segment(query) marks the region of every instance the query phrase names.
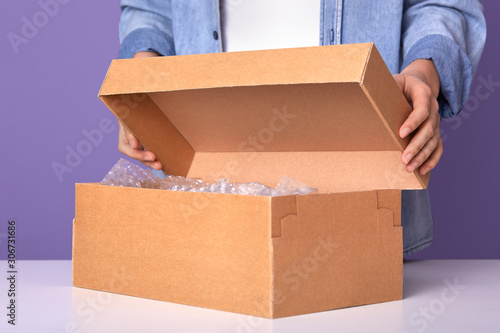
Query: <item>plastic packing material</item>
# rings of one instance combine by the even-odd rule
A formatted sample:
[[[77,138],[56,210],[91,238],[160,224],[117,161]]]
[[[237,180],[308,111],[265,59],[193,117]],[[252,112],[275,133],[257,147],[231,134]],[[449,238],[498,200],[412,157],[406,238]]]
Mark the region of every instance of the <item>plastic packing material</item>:
[[[121,158],[112,168],[100,183],[102,185],[158,189],[176,191],[222,193],[245,195],[270,196],[299,195],[318,193],[318,189],[309,187],[305,184],[295,179],[285,176],[281,177],[276,187],[272,188],[256,182],[242,183],[230,183],[227,179],[221,178],[217,183],[207,183],[199,179],[168,175],[164,178],[156,177],[150,169],[144,169],[125,159]]]
[[[150,169],[144,169],[125,159],[121,158],[112,168],[99,184],[106,185],[127,187],[148,188],[158,188],[160,179],[154,175]]]

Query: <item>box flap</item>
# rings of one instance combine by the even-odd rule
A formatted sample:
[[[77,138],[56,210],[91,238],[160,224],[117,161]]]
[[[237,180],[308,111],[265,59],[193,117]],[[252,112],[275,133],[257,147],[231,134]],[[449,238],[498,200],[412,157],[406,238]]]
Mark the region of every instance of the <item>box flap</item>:
[[[421,176],[416,172],[408,175],[401,162],[401,154],[410,139],[399,139],[398,129],[412,110],[397,86],[373,44],[343,45],[256,51],[117,60],[113,60],[100,92],[100,98],[146,147],[157,155],[166,173],[200,178],[212,182],[223,176],[231,181],[258,181],[273,187],[282,175],[296,178],[325,192],[383,189],[421,189],[427,186],[429,176]]]

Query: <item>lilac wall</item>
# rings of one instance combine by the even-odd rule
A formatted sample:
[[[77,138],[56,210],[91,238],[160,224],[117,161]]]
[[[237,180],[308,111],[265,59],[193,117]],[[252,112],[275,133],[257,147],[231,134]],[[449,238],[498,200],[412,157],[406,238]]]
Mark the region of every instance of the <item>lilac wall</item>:
[[[0,10],[3,15],[0,21],[0,50],[2,119],[0,129],[2,137],[1,154],[0,243],[0,259],[6,258],[5,240],[8,219],[16,219],[18,226],[18,259],[70,259],[72,223],[74,212],[74,183],[99,181],[120,156],[117,150],[117,128],[113,117],[96,96],[110,61],[117,55],[118,46],[117,27],[120,12],[117,1],[77,1],[65,0],[66,4],[45,8],[51,15],[44,14],[38,1],[1,2]],[[500,115],[497,111],[500,94],[500,72],[497,62],[500,57],[500,50],[497,44],[500,26],[494,14],[500,11],[500,3],[493,0],[484,0],[489,30],[488,41],[481,65],[474,81],[470,102],[459,117],[442,125],[445,142],[445,154],[440,164],[433,174],[430,187],[435,217],[435,241],[433,246],[413,257],[418,258],[500,258],[498,203],[500,152],[500,138],[497,133]],[[85,156],[75,157],[71,151],[78,151]],[[54,0],[43,0],[39,3],[54,3]],[[59,177],[54,170],[54,165],[58,166]]]

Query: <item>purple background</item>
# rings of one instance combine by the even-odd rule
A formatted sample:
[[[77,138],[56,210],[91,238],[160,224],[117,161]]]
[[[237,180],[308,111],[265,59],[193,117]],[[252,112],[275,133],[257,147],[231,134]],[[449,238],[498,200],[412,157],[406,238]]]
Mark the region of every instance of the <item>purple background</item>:
[[[0,259],[6,259],[5,239],[8,219],[16,219],[18,235],[18,259],[70,259],[74,210],[74,183],[100,181],[121,155],[117,150],[117,126],[113,116],[96,96],[110,62],[117,55],[118,45],[117,27],[120,13],[118,1],[82,1],[71,1],[59,7],[52,17],[39,15],[41,8],[37,1],[1,2],[0,10],[3,15],[0,24],[1,112],[0,132],[2,136],[0,174],[1,179],[0,220]],[[493,0],[484,0],[488,25],[488,40],[481,64],[474,80],[469,102],[459,117],[442,123],[445,154],[431,178],[430,190],[435,222],[435,237],[433,245],[412,258],[500,258],[500,226],[498,214],[500,179],[500,137],[498,133],[500,115],[497,111],[500,100],[500,84],[488,91],[480,79],[500,82],[500,49],[498,45],[500,24],[496,16],[500,9],[500,3]],[[23,17],[32,22],[34,14],[40,26],[37,31],[27,31],[32,35],[15,51],[8,39],[9,32],[22,36]],[[83,132],[98,129],[102,119],[110,119],[114,125],[111,133],[104,133],[101,142],[97,141],[90,149],[82,144],[86,138]],[[81,160],[73,160],[73,167],[58,178],[52,167],[53,162],[66,163],[67,149],[74,149],[89,149]]]

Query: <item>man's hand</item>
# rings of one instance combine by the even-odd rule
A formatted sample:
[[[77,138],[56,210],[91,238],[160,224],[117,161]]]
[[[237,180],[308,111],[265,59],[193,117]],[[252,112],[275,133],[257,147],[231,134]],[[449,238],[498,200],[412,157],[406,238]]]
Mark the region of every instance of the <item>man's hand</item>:
[[[407,137],[410,133],[415,132],[414,136],[405,150],[402,155],[402,161],[406,166],[407,172],[412,172],[418,168],[421,175],[423,175],[427,173],[436,166],[443,153],[443,146],[440,134],[440,117],[438,113],[439,106],[437,100],[440,89],[440,82],[438,74],[434,64],[432,60],[418,59],[413,62],[400,73],[393,76],[405,96],[412,106],[413,110],[400,129],[399,134],[401,138]]]
[[[152,168],[160,171],[162,167],[161,162],[157,161],[154,153],[145,150],[141,144],[136,137],[132,135],[128,129],[119,121],[119,129],[118,148],[120,152],[130,157],[139,161],[145,165]],[[159,56],[156,52],[139,52],[135,54],[133,58],[139,58]]]
[[[136,137],[132,135],[128,129],[119,121],[119,128],[118,149],[120,152],[130,157],[139,161],[145,165],[152,168],[160,171],[162,167],[161,162],[157,161],[155,154],[149,151],[146,151]]]

